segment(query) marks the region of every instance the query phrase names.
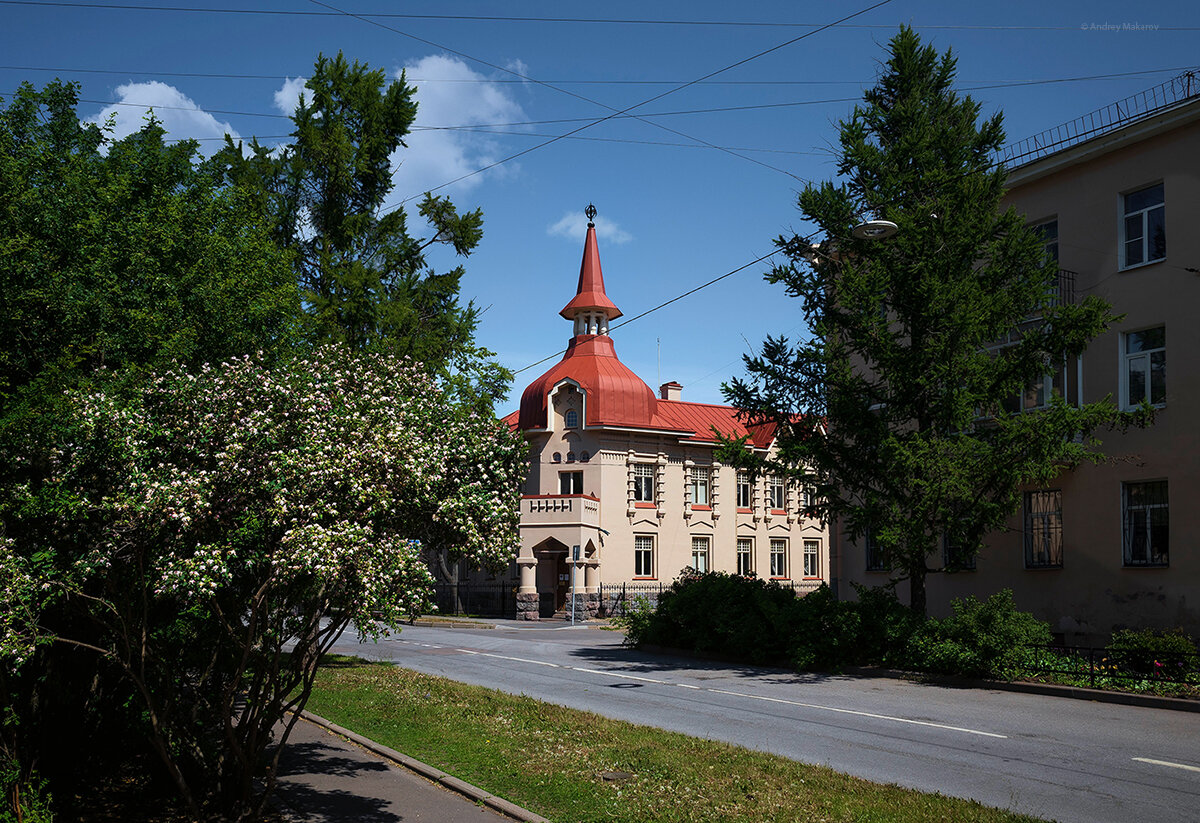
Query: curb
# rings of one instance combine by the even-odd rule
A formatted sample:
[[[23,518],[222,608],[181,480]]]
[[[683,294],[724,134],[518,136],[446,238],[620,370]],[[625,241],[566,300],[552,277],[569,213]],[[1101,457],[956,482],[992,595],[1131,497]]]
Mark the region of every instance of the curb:
[[[857,676],[907,680],[915,682],[966,688],[980,688],[1113,704],[1187,712],[1200,713],[1200,701],[1190,699],[1104,690],[1055,684],[1020,681],[996,681],[864,667],[847,667],[843,673]]]
[[[424,763],[388,747],[384,746],[307,711],[300,711],[300,717],[346,739],[386,759],[390,760],[428,779],[465,796],[474,802],[479,803],[523,823],[550,823],[549,820]]]
[[[1025,681],[997,681],[869,667],[847,667],[839,673],[811,672],[815,674],[839,674],[867,678],[883,678],[962,688],[988,689],[1122,705],[1178,711],[1200,713],[1200,700],[1167,697]],[[796,673],[794,669],[765,665],[752,665],[727,655],[692,653],[683,650],[647,644],[636,648],[643,652],[694,660],[703,660]]]

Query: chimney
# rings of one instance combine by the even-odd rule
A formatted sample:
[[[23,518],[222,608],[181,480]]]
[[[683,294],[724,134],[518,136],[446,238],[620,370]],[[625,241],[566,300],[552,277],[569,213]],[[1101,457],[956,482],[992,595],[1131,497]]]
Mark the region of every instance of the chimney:
[[[660,385],[660,399],[676,401],[681,400],[682,385],[676,382],[672,381]]]

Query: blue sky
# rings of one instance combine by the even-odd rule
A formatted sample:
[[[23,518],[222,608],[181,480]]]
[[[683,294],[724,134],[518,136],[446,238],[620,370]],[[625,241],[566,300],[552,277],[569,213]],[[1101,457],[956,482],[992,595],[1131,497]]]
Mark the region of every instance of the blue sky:
[[[137,128],[151,103],[173,136],[215,147],[226,130],[270,144],[286,140],[294,97],[318,53],[345,55],[416,82],[420,110],[396,176],[394,204],[528,149],[534,150],[444,188],[461,209],[484,209],[484,242],[467,261],[462,293],[485,309],[477,338],[515,371],[562,349],[571,327],[556,314],[575,292],[587,203],[596,204],[601,258],[609,295],[629,318],[766,254],[779,233],[810,231],[795,212],[795,194],[807,181],[832,178],[836,125],[877,75],[887,41],[904,22],[941,50],[952,48],[959,60],[959,83],[990,111],[1003,110],[1009,139],[1018,140],[1158,84],[1200,63],[1200,4],[1091,2],[961,4],[892,0],[828,30],[815,28],[872,6],[863,3],[723,2],[596,3],[339,0],[330,4],[292,0],[126,0],[120,3],[0,2],[0,95],[6,99],[23,79],[39,86],[57,76],[82,84],[80,116],[97,120],[115,115],[118,135]],[[740,357],[768,334],[803,332],[798,304],[762,280],[762,262],[612,333],[621,359],[653,386],[671,379],[684,385],[684,399],[721,403],[720,383],[741,371]],[[808,36],[636,109],[645,119],[614,118],[538,149],[547,140],[803,36]],[[515,408],[521,389],[550,364],[520,372],[502,413]],[[456,262],[441,255],[433,260],[440,270]]]

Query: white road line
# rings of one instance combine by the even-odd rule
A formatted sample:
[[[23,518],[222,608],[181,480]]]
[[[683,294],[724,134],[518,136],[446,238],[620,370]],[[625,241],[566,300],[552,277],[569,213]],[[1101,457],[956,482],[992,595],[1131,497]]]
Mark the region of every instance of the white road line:
[[[671,685],[756,700],[895,722],[929,727],[987,737],[1002,739],[1007,739],[1007,735],[925,721],[782,699],[731,691],[708,687],[702,687],[616,672],[577,667],[565,666],[548,662],[458,648],[461,653],[555,668],[560,668],[615,678],[645,682],[663,685]],[[1145,760],[1147,762],[1200,771],[1200,768],[1167,763],[1163,761]]]
[[[467,654],[483,656],[492,658],[532,664],[556,668],[563,668],[559,664],[516,657],[504,656],[501,655],[470,650],[459,648],[457,651]]]
[[[1007,739],[1007,735],[948,725],[899,717],[807,703],[710,688],[712,692],[758,700],[838,713],[930,727],[976,735],[1002,739]]]
[[[665,685],[672,685],[667,681],[626,674],[609,671],[591,669],[576,667],[571,667],[573,670],[586,673],[590,673],[617,678],[646,682]]]
[[[1195,772],[1200,772],[1200,766],[1196,766],[1149,758],[1137,757],[1133,757],[1132,760],[1149,764],[1180,769]]]

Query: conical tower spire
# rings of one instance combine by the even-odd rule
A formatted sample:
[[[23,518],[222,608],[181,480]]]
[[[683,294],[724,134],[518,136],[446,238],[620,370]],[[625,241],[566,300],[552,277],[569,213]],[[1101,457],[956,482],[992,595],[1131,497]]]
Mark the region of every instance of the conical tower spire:
[[[575,335],[588,334],[607,334],[608,321],[619,317],[623,314],[607,296],[605,291],[594,222],[596,210],[590,203],[585,212],[589,219],[576,296],[559,312],[564,318],[575,321]]]

